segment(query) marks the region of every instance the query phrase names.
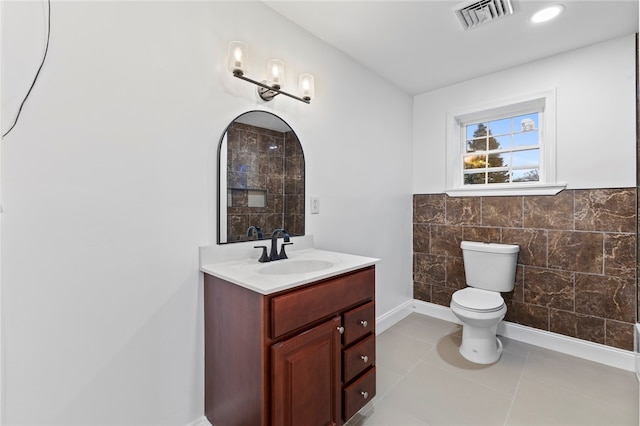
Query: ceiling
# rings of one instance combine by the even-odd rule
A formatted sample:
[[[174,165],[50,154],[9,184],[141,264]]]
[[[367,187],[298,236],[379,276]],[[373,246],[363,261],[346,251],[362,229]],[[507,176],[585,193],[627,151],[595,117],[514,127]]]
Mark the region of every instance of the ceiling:
[[[598,42],[638,32],[638,0],[512,0],[514,14],[481,25],[465,31],[454,13],[454,7],[466,2],[459,0],[415,0],[411,1],[383,0],[354,1],[348,0],[303,0],[287,1],[277,0],[264,3],[312,34],[337,48],[407,93],[415,95]],[[554,20],[543,24],[533,24],[529,20],[534,13],[545,6],[559,3],[565,6],[564,13]]]

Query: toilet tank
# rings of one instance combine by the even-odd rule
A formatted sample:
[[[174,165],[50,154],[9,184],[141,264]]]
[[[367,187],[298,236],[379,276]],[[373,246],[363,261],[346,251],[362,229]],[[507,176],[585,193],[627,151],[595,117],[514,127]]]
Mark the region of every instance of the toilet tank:
[[[463,260],[467,285],[473,287],[492,291],[503,292],[508,292],[514,289],[515,282],[516,266],[519,249],[518,245],[462,241],[460,246],[463,253]]]

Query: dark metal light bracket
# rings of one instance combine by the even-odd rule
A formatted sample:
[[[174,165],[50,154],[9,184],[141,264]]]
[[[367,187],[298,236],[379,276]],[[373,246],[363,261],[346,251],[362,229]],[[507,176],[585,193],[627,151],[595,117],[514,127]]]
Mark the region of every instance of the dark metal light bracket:
[[[279,94],[282,94],[289,97],[305,103],[310,105],[310,98],[302,98],[291,94],[280,89],[280,86],[276,85],[270,86],[263,82],[257,81],[245,76],[241,70],[233,70],[233,76],[238,78],[252,83],[258,86],[258,93],[261,99],[266,101],[270,101],[274,98]]]

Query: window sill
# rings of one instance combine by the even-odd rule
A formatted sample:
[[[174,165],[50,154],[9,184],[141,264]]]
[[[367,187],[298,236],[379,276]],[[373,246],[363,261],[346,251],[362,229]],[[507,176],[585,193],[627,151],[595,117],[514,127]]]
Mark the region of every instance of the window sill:
[[[566,188],[566,183],[556,184],[539,184],[526,184],[515,186],[511,184],[505,185],[498,184],[480,185],[475,185],[472,187],[457,188],[445,189],[445,193],[451,197],[474,196],[513,196],[536,195],[555,195]]]

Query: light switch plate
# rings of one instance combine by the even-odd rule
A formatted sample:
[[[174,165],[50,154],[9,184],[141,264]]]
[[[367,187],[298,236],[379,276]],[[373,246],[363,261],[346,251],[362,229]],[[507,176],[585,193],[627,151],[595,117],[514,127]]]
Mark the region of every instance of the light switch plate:
[[[313,214],[319,214],[320,209],[319,205],[320,201],[318,196],[310,196],[310,213]]]

